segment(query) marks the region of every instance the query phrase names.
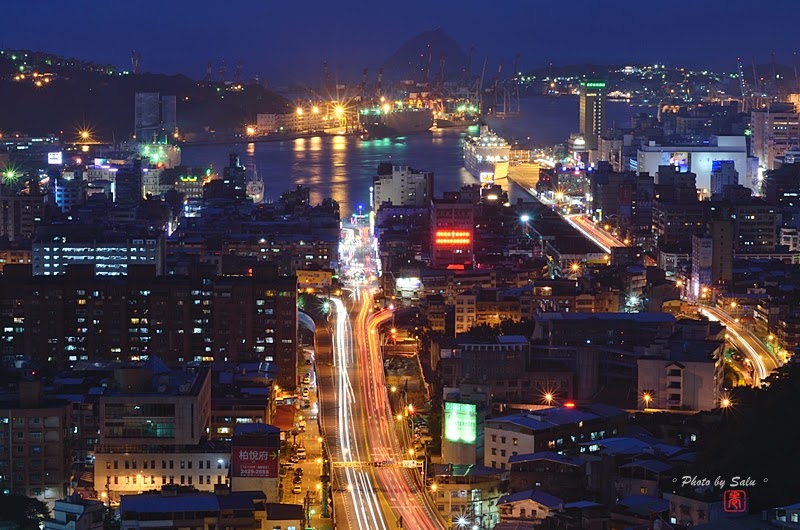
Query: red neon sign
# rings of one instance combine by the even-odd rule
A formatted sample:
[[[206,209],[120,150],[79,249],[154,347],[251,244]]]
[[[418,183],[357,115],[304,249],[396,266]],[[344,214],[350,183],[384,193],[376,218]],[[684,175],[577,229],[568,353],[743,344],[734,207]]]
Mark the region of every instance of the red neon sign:
[[[456,246],[457,245],[467,245],[471,244],[471,237],[472,235],[470,231],[462,230],[437,230],[435,236],[435,241],[436,245]]]

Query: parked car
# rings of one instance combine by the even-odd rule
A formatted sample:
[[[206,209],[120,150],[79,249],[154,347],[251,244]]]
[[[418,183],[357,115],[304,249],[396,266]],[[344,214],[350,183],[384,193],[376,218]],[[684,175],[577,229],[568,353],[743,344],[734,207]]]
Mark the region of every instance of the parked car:
[[[292,488],[292,493],[294,494],[298,494],[302,493],[302,487],[298,484]]]

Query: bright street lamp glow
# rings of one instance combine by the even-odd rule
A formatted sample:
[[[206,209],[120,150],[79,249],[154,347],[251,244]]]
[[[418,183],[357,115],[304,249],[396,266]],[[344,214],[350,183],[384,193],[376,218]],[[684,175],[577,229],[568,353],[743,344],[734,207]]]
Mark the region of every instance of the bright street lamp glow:
[[[303,114],[303,109],[300,107],[299,106],[296,110],[296,112],[298,116],[302,116]]]
[[[456,521],[457,525],[462,528],[466,527],[469,523],[468,519],[465,518],[467,517],[460,516]]]
[[[528,214],[524,214],[520,216],[520,221],[526,223],[530,221],[530,217]]]

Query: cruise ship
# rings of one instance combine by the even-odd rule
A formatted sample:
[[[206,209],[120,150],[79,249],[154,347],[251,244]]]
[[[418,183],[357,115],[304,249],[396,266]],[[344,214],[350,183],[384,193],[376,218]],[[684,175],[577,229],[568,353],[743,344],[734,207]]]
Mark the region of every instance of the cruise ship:
[[[248,179],[246,185],[246,196],[252,200],[254,204],[261,204],[264,199],[264,183],[262,178],[258,175],[257,171],[254,170],[253,174]]]
[[[489,130],[487,125],[481,125],[479,135],[466,137],[464,144],[464,166],[474,177],[478,178],[482,186],[489,187],[493,185],[496,180],[506,178],[508,174],[509,162],[511,147],[505,140]]]
[[[399,108],[388,108],[388,104],[381,107],[362,108],[360,112],[360,123],[369,138],[381,138],[399,136],[417,132],[428,131],[433,125],[433,113],[430,109],[409,107]]]

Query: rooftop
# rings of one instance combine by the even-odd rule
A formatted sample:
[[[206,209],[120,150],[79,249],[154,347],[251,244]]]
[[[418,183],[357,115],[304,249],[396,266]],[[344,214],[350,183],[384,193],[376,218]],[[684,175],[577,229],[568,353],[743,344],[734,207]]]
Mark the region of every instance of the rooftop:
[[[591,405],[567,407],[569,406],[554,407],[540,410],[487,419],[487,423],[498,424],[507,423],[517,425],[535,431],[546,430],[555,427],[604,418],[620,417],[627,415],[624,410],[611,406],[599,404],[589,404]]]
[[[526,500],[532,500],[549,508],[557,508],[563,505],[563,500],[543,491],[537,490],[526,490],[517,493],[506,495],[500,498],[497,503],[498,505]]]
[[[574,466],[584,466],[586,462],[578,458],[549,451],[542,451],[540,452],[514,455],[510,457],[509,462],[511,464],[525,462],[530,462],[542,460],[547,460]]]
[[[237,492],[228,492],[224,495],[219,496],[212,493],[199,492],[187,493],[179,493],[174,496],[165,495],[161,493],[146,493],[135,495],[122,495],[120,503],[120,513],[122,519],[131,518],[125,516],[142,513],[152,514],[159,513],[171,514],[177,512],[212,512],[227,509],[248,509],[254,507],[254,502],[265,499],[265,493],[257,491],[239,491]]]
[[[603,320],[608,321],[633,320],[642,323],[674,323],[676,320],[675,316],[667,313],[655,312],[627,313],[618,313],[614,312],[606,313],[577,313],[547,312],[536,316],[536,320],[543,321],[563,320],[570,321]]]

